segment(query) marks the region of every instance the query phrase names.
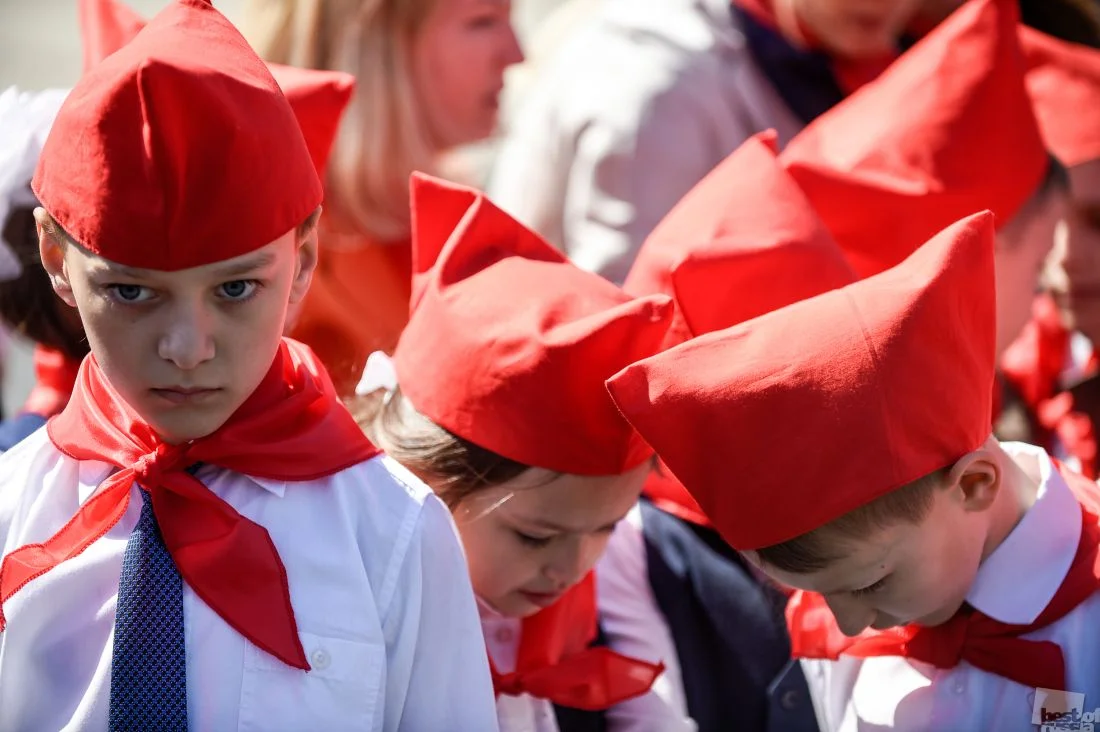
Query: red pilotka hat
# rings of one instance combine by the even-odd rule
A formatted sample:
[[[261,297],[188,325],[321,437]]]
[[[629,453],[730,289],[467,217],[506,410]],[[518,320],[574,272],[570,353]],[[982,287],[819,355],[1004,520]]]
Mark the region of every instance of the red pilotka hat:
[[[1040,128],[1047,147],[1064,165],[1071,167],[1100,157],[1100,50],[1060,40],[1022,25],[1018,33],[1028,68],[1026,80]]]
[[[673,296],[676,313],[665,344],[672,346],[707,332],[719,330],[854,281],[856,277],[838,247],[798,187],[776,160],[776,134],[770,131],[750,138],[690,191],[648,236],[623,286],[631,295],[666,294]],[[650,474],[644,493],[661,508],[695,524],[708,524],[699,506],[667,468]]]
[[[985,208],[995,213],[998,227],[1011,219],[1037,190],[1050,163],[1024,83],[1024,62],[1017,38],[1018,11],[1013,0],[970,0],[895,62],[883,75],[817,119],[800,133],[779,157],[807,196],[861,277],[895,266],[944,226]]]
[[[291,106],[297,119],[319,176],[324,177],[329,155],[344,111],[351,98],[355,85],[355,77],[344,72],[303,69],[269,62],[268,67]],[[84,69],[85,73],[95,65],[130,41],[146,24],[146,20],[118,0],[80,0],[79,11],[84,51]]]
[[[577,475],[614,475],[633,469],[653,454],[611,403],[603,383],[622,367],[658,351],[673,313],[668,297],[633,298],[599,276],[580,270],[549,244],[508,216],[477,191],[414,173],[411,185],[415,284],[410,320],[392,356],[402,392],[423,415],[443,428],[486,449],[523,464]]]
[[[894,269],[718,332],[708,334],[624,369],[607,383],[615,403],[695,497],[724,539],[737,550],[760,549],[798,537],[952,462],[980,446],[991,433],[990,418],[995,355],[994,231],[992,214],[984,212],[950,226]]]
[[[266,67],[235,28],[205,0],[181,0],[162,11],[126,45],[87,72],[69,94],[46,141],[32,185],[39,200],[67,233],[89,251],[126,266],[172,271],[229,259],[265,246],[300,225],[322,201],[322,187],[293,111]]]

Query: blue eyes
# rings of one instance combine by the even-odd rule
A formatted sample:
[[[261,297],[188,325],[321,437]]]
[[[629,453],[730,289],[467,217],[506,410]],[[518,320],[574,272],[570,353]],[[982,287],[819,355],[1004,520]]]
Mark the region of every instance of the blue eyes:
[[[131,284],[111,284],[104,287],[113,301],[125,304],[137,304],[149,301],[156,296],[155,291],[147,287]],[[246,280],[235,280],[223,283],[217,287],[217,297],[230,302],[237,303],[249,300],[261,286],[260,281],[248,279]]]

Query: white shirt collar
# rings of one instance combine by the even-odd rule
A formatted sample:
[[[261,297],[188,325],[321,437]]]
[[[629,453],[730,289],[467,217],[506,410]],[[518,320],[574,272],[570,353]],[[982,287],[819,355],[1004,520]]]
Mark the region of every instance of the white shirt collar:
[[[103,481],[117,470],[114,466],[103,462],[92,460],[79,461],[78,470],[78,497],[81,505],[95,492]],[[285,492],[287,481],[267,479],[243,474],[239,474],[281,499]],[[205,483],[209,484],[217,474],[225,470],[215,466],[205,465],[197,472],[197,477]]]
[[[1040,448],[1020,443],[1002,443],[1002,447],[1012,456],[1025,456],[1037,462],[1041,478],[1035,502],[1008,536],[981,565],[967,597],[968,602],[980,612],[1002,622],[1012,624],[1031,624],[1047,606],[1062,583],[1077,552],[1082,528],[1080,505],[1046,452]]]

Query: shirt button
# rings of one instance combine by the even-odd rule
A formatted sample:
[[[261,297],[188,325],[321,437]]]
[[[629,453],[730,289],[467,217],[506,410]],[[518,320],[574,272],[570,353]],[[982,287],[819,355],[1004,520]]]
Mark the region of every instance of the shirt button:
[[[966,684],[962,681],[957,681],[954,685],[953,691],[957,695],[963,695],[966,691]]]
[[[795,709],[799,702],[799,695],[797,691],[793,690],[788,690],[781,695],[780,704],[783,709],[789,711]]]
[[[311,654],[310,659],[312,670],[325,670],[331,665],[331,658],[328,652],[323,649],[317,649]]]
[[[497,642],[504,644],[508,644],[512,642],[514,638],[514,632],[509,628],[505,627],[497,630],[495,634]]]

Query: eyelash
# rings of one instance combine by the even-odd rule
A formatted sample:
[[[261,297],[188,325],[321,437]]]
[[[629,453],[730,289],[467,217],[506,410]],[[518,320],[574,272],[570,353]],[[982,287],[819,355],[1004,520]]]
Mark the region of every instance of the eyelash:
[[[119,288],[129,287],[138,288],[144,290],[151,290],[146,286],[123,283],[113,283],[104,285],[104,290],[108,292],[111,300],[117,304],[130,306],[146,304],[154,298],[139,300],[128,300],[118,295]],[[255,279],[241,279],[228,281],[218,285],[218,289],[224,288],[227,284],[244,283],[253,287],[249,294],[241,298],[221,297],[229,304],[240,304],[250,301],[264,287],[264,283]]]
[[[513,530],[518,539],[524,544],[535,548],[539,548],[547,546],[552,541],[553,537],[534,537],[517,530]]]
[[[866,587],[851,591],[851,595],[855,597],[864,597],[873,594],[878,591],[881,590],[885,583],[886,578],[883,578],[878,581]]]

